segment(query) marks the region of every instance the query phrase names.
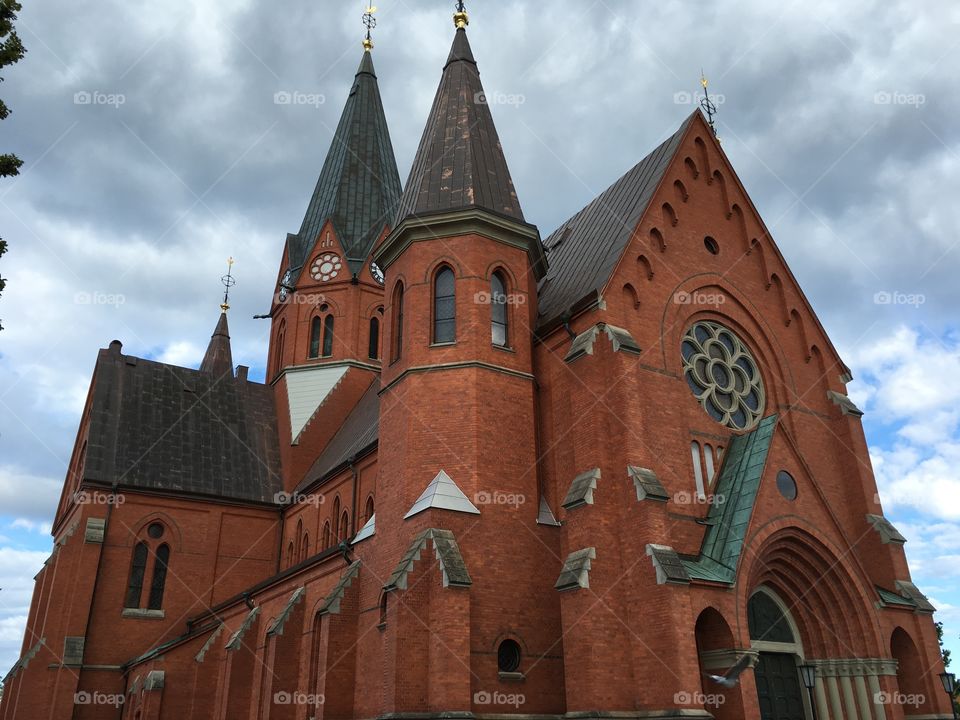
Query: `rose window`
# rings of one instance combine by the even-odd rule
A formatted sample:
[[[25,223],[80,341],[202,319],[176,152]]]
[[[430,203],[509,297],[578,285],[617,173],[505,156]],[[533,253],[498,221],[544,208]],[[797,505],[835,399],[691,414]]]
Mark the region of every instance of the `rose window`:
[[[682,340],[681,347],[684,375],[689,387],[709,415],[718,422],[733,429],[745,430],[754,426],[761,417],[765,401],[763,383],[757,366],[748,348],[732,331],[714,322],[703,321],[692,326]]]

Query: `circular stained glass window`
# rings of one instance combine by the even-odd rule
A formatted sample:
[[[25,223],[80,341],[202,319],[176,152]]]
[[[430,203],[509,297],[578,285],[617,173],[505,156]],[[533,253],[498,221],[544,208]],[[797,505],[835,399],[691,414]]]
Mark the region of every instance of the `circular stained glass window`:
[[[147,533],[150,538],[154,539],[158,539],[162,537],[164,533],[164,527],[159,523],[153,523],[148,526]]]
[[[759,370],[748,348],[731,330],[715,322],[703,321],[692,326],[682,340],[681,349],[684,376],[691,390],[709,415],[718,422],[733,429],[744,430],[752,428],[761,418],[765,402],[764,389]]]
[[[798,494],[797,484],[793,477],[786,471],[780,471],[777,476],[776,481],[777,488],[781,495],[786,499],[792,501],[796,499]]]

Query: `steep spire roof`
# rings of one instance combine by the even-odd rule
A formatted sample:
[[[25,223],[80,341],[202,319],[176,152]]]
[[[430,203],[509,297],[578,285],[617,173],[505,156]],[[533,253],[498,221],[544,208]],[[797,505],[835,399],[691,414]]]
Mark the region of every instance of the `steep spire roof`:
[[[347,255],[351,271],[357,273],[383,230],[393,220],[401,191],[400,179],[380,95],[371,53],[365,51],[299,233],[289,237],[290,264],[293,269],[302,267],[326,221],[331,220]]]
[[[232,377],[233,367],[232,355],[226,311],[223,311],[216,326],[201,364],[200,371],[220,377],[229,373]]]
[[[465,29],[458,27],[426,127],[408,180],[402,196],[395,226],[409,215],[421,215],[472,208],[479,208],[523,222],[523,214],[512,181]]]

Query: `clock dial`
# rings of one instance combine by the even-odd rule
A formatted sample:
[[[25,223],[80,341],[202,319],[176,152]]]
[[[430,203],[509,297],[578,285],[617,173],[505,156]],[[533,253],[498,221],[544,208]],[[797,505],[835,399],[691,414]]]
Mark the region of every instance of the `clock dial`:
[[[342,262],[340,256],[334,253],[323,253],[315,259],[311,267],[311,277],[315,280],[325,282],[336,278],[339,274],[342,267]]]
[[[383,272],[380,268],[375,262],[371,261],[370,266],[370,271],[374,279],[378,284],[383,285],[384,283],[384,276]]]

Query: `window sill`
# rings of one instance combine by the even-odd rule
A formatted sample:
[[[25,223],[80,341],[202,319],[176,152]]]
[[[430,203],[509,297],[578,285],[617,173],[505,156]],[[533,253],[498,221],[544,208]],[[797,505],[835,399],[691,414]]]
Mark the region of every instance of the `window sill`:
[[[512,354],[516,354],[516,350],[513,348],[508,346],[504,346],[492,344],[492,348],[499,351],[506,352]]]
[[[525,681],[525,675],[521,672],[502,672],[502,671],[498,673],[500,681],[521,682]]]
[[[428,346],[431,348],[440,348],[449,347],[457,345],[457,341],[449,341],[451,342],[432,343]]]
[[[157,610],[130,608],[124,608],[122,612],[122,617],[126,618],[143,619],[163,619],[165,615],[164,609]]]

